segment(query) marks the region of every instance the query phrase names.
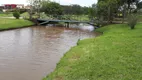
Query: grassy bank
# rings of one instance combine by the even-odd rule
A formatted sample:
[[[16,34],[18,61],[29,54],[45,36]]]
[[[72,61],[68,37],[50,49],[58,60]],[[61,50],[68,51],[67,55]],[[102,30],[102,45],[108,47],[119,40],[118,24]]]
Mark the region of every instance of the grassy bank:
[[[0,17],[13,17],[13,14],[11,13],[6,13],[8,14],[4,13],[0,13]]]
[[[115,25],[109,25],[109,26],[98,29],[97,31],[105,33],[101,36],[96,38],[88,39],[80,41],[78,46],[74,47],[68,52],[67,52],[58,64],[56,70],[44,79],[42,80],[142,80],[142,33],[142,24],[137,24],[136,29],[134,30],[130,30],[128,26],[125,24],[119,24]]]
[[[4,18],[0,18],[0,30],[5,30],[9,29],[18,28],[22,27],[29,26],[33,25],[33,23],[27,20],[19,19],[14,19]]]

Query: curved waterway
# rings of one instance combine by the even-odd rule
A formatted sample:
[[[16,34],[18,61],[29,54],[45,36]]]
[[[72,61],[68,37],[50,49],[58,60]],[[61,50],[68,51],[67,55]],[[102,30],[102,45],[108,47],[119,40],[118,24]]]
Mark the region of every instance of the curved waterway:
[[[95,37],[100,34],[94,32],[90,32],[94,29],[93,28],[92,26],[87,26],[81,27],[81,30],[77,29],[70,29],[58,27],[52,27],[38,26],[34,26],[32,27],[19,29],[6,31],[0,32],[0,80],[40,80],[44,77],[50,73],[55,69],[56,65],[56,62],[57,64],[62,56],[73,46],[75,46],[78,40],[79,39],[83,39],[93,37]]]

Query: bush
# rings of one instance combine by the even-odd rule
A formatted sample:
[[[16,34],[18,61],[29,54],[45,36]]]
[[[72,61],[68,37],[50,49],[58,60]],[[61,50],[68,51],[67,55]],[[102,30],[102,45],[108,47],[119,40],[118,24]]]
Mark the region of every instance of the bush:
[[[128,16],[128,20],[126,21],[128,21],[128,25],[129,25],[131,29],[134,29],[136,24],[137,24],[137,19],[138,21],[137,15],[133,14],[131,14]]]
[[[13,16],[17,19],[21,18],[20,17],[20,13],[18,11],[14,11],[16,12],[13,12]]]

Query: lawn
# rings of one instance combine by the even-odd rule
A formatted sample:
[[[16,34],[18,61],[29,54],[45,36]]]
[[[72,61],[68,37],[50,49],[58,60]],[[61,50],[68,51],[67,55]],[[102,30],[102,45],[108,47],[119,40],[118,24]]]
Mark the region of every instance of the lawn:
[[[6,13],[8,14],[4,13],[0,13],[0,17],[13,17],[13,14],[11,13]]]
[[[22,27],[29,26],[33,25],[33,23],[27,20],[21,19],[14,19],[4,18],[0,18],[0,30],[4,30],[9,29],[18,28]]]
[[[78,46],[74,47],[69,51],[68,51],[57,65],[55,71],[45,78],[42,80],[142,80],[142,24],[137,24],[136,29],[132,30],[125,24],[116,24],[114,25],[110,25],[96,30],[96,31],[101,32],[103,32],[103,35],[99,37],[90,39],[83,40],[79,41]]]

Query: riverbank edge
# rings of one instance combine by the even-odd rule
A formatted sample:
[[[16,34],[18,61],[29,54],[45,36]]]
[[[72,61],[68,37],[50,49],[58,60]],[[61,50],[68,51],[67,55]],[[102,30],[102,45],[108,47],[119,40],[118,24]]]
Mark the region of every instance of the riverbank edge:
[[[13,28],[1,29],[0,28],[0,32],[4,31],[8,31],[18,29],[27,28],[32,26],[36,26],[37,24],[35,22],[28,20],[26,20],[31,22],[31,24],[27,24],[20,26],[16,26]]]
[[[19,29],[26,28],[34,26],[36,26],[33,22],[33,25],[28,25],[15,28],[2,29],[0,29],[0,32],[13,30]]]
[[[100,28],[95,31],[100,32],[103,34],[101,36],[94,38],[87,39],[83,40],[79,40],[77,43],[77,45],[73,47],[67,52],[66,51],[66,55],[65,53],[64,55],[61,59],[57,65],[55,70],[47,76],[41,80],[59,80],[57,79],[62,80],[67,80],[63,78],[65,77],[61,77],[63,76],[67,76],[67,74],[65,75],[60,74],[63,72],[60,73],[59,67],[60,69],[62,67],[62,69],[65,68],[61,66],[61,65],[65,65],[63,60],[67,59],[67,57],[71,51],[78,47],[80,47],[81,44],[79,44],[86,40],[87,42],[82,44],[88,44],[92,43],[87,41],[87,40],[91,40],[90,41],[97,39],[98,37],[99,39],[102,38],[103,35],[105,38],[108,33],[105,31],[109,31],[110,28],[108,27],[114,27],[114,26],[118,27],[119,25],[125,27],[125,29],[128,28],[126,29],[130,31],[126,24],[112,24],[114,25],[110,25],[106,26],[106,28],[103,27],[103,28],[104,29]],[[111,78],[107,77],[105,78],[109,79]],[[140,77],[137,76],[139,80]],[[140,64],[136,66],[142,65]],[[127,76],[131,78],[133,77]],[[140,25],[137,26],[141,26],[142,24]],[[129,76],[131,74],[130,72]],[[132,32],[135,30],[131,31]],[[71,53],[70,55],[72,55]],[[70,80],[69,78],[68,80]],[[117,37],[117,34],[116,35]],[[62,76],[59,76],[60,75]]]

